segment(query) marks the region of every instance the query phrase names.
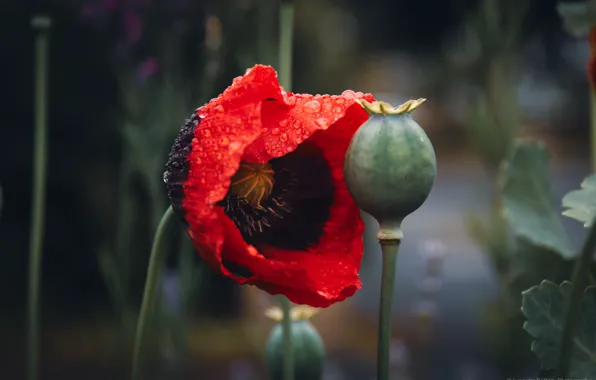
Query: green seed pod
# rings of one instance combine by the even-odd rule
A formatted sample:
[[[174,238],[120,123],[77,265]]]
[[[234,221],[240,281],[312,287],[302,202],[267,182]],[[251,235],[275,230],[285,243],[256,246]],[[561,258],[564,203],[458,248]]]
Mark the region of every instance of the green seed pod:
[[[320,336],[314,326],[310,323],[308,319],[313,313],[307,310],[306,313],[301,312],[299,307],[292,311],[292,320],[291,341],[293,349],[294,367],[294,380],[321,380],[323,376],[325,353],[324,344]],[[273,328],[269,337],[266,348],[266,363],[268,372],[271,380],[283,380],[284,359],[283,352],[283,328],[282,323],[278,322]],[[279,320],[281,317],[273,319]]]
[[[432,188],[437,171],[435,151],[425,132],[412,118],[411,112],[426,100],[419,99],[409,101],[396,108],[382,102],[369,103],[361,100],[362,106],[371,114],[370,118],[360,127],[353,137],[345,157],[344,168],[345,179],[348,189],[359,208],[373,216],[380,224],[378,236],[379,240],[402,240],[401,224],[404,218],[419,208],[426,200]]]

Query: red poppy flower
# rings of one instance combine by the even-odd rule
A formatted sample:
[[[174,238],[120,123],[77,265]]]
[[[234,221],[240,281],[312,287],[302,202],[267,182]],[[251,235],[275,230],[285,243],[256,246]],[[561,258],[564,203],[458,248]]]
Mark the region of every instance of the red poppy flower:
[[[346,91],[340,96],[295,94],[282,90],[273,67],[257,65],[238,78],[217,98],[197,110],[182,128],[173,145],[164,176],[173,208],[182,218],[197,251],[206,262],[220,273],[242,284],[252,284],[272,294],[283,294],[295,303],[325,307],[351,296],[362,286],[358,276],[363,249],[362,235],[364,226],[358,208],[350,197],[343,178],[344,156],[353,134],[369,116],[354,99],[374,100],[372,95]]]

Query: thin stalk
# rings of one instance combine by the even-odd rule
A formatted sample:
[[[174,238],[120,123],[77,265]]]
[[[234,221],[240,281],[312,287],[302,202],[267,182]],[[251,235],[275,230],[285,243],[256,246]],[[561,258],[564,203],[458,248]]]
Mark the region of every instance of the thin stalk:
[[[164,265],[166,256],[165,247],[166,240],[165,235],[168,227],[173,220],[174,212],[170,205],[163,215],[156,230],[150,256],[148,269],[146,277],[143,298],[140,313],[138,318],[134,350],[132,374],[132,379],[137,380],[141,378],[141,369],[143,356],[141,350],[146,337],[149,325],[155,306],[158,294],[158,287],[161,271]]]
[[[286,91],[291,91],[292,83],[293,24],[294,20],[294,5],[293,1],[282,1],[281,5],[279,18],[280,24],[279,55],[279,69],[280,83]],[[284,358],[283,369],[283,380],[294,380],[294,356],[291,338],[292,321],[290,313],[291,303],[286,297],[282,297],[281,302],[281,306],[283,313],[282,328],[283,326],[283,356]]]
[[[258,19],[257,36],[257,55],[259,63],[275,66],[275,60],[274,39],[275,35],[274,32],[275,26],[276,6],[277,2],[274,0],[260,0],[257,4]]]
[[[580,255],[576,260],[574,271],[572,278],[572,289],[567,308],[564,327],[562,332],[560,356],[559,357],[559,364],[557,369],[558,375],[554,377],[563,378],[568,378],[571,360],[571,355],[573,348],[573,337],[575,333],[575,328],[580,316],[582,296],[589,282],[589,265],[596,246],[596,217],[592,223]]]
[[[292,327],[291,314],[291,302],[284,296],[282,296],[280,301],[283,314],[282,324],[283,338],[283,355],[284,359],[283,364],[283,380],[294,380],[294,355],[291,336]]]
[[[286,91],[291,91],[292,85],[292,73],[293,51],[294,5],[292,1],[282,1],[280,12],[280,28],[279,51],[279,71],[280,83]]]
[[[42,248],[44,236],[46,179],[47,175],[47,82],[50,18],[39,16],[32,19],[32,27],[37,33],[35,45],[35,122],[33,156],[32,208],[29,253],[28,316],[27,376],[27,380],[36,380],[38,376],[39,328],[40,287],[41,281]]]
[[[591,143],[590,148],[591,154],[592,168],[592,172],[596,172],[596,90],[592,87],[590,90],[590,123]]]
[[[383,258],[382,263],[381,292],[380,301],[379,320],[378,333],[377,380],[389,380],[390,360],[391,327],[392,321],[392,310],[397,258],[399,247],[402,240],[396,239],[389,240],[380,240]]]

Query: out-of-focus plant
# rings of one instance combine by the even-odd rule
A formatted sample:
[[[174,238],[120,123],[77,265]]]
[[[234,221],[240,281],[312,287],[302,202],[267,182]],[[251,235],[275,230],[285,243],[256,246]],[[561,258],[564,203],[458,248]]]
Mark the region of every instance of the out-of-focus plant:
[[[38,379],[39,330],[41,277],[42,253],[44,237],[45,223],[47,160],[47,117],[48,95],[49,31],[51,26],[51,18],[40,15],[32,18],[31,25],[36,34],[35,51],[35,102],[34,107],[35,119],[33,153],[33,168],[30,243],[29,250],[28,292],[27,337],[27,380],[34,380]]]
[[[531,347],[541,361],[544,371],[554,371],[559,378],[593,378],[596,374],[596,349],[593,345],[593,328],[590,320],[594,318],[594,297],[588,285],[590,272],[594,271],[596,265],[591,261],[596,245],[596,228],[591,228],[580,255],[563,228],[550,187],[548,171],[548,153],[543,145],[532,142],[518,142],[505,162],[500,189],[503,201],[503,211],[515,237],[521,258],[519,262],[527,264],[518,269],[519,279],[523,280],[522,310],[527,320],[522,327],[535,339]],[[584,222],[590,222],[586,217],[590,212],[590,203],[584,203],[590,190],[586,185],[587,189],[570,193],[564,199],[564,205],[571,206],[571,210],[566,213]],[[553,256],[558,257],[554,267],[549,265]],[[576,260],[575,269],[571,271],[572,260]],[[539,252],[538,256],[528,255],[532,252]],[[564,280],[572,278],[572,283]]]
[[[583,223],[589,230],[581,251],[569,239],[554,208],[553,196],[548,185],[548,162],[546,149],[540,145],[529,143],[518,143],[506,161],[502,191],[504,201],[503,208],[515,235],[532,245],[549,249],[568,262],[575,261],[570,281],[550,281],[546,279],[524,291],[522,298],[522,310],[526,318],[523,327],[533,339],[531,349],[540,360],[544,374],[562,378],[592,378],[596,376],[596,346],[594,342],[595,329],[593,321],[596,316],[596,297],[594,283],[594,252],[596,248],[596,229],[594,203],[592,199],[595,175],[588,176],[581,185],[582,189],[570,192],[563,198],[564,214]],[[592,54],[587,72],[590,85],[594,86],[594,26],[595,22],[593,1],[582,4],[560,4],[559,11],[563,17],[565,27],[573,34],[590,30]],[[591,149],[593,161],[596,156],[596,141],[592,139]],[[592,105],[592,116],[596,108]],[[592,134],[596,132],[592,123]],[[594,100],[594,87],[591,94]]]
[[[528,280],[541,270],[558,279],[562,269],[561,258],[546,249],[537,248],[511,238],[508,223],[501,213],[502,203],[499,186],[499,167],[511,150],[515,136],[519,133],[522,121],[515,83],[514,56],[522,41],[524,20],[530,7],[530,0],[512,1],[482,0],[476,12],[467,16],[456,71],[480,91],[470,101],[467,120],[467,137],[482,161],[493,183],[493,191],[489,215],[468,214],[466,218],[469,233],[488,256],[500,284],[500,294],[496,300],[490,303],[482,316],[482,322],[485,327],[486,335],[498,359],[511,375],[523,370],[531,358],[519,343],[528,338],[519,325],[523,317],[519,309],[520,292],[529,284]],[[540,267],[533,265],[532,258],[542,257],[543,263]]]
[[[226,71],[226,54],[234,60],[237,41],[233,41],[242,24],[222,29],[222,20],[215,12],[224,15],[224,22],[234,23],[246,10],[231,7],[226,9],[215,2],[199,3],[176,3],[165,1],[139,2],[129,3],[88,1],[83,5],[82,14],[86,21],[95,23],[100,31],[121,30],[121,34],[114,36],[116,48],[112,57],[119,80],[123,101],[120,117],[123,144],[118,193],[119,202],[114,241],[106,245],[99,254],[100,268],[108,289],[118,321],[120,344],[128,344],[134,335],[136,320],[138,285],[143,276],[146,257],[139,249],[145,249],[148,243],[146,231],[155,229],[166,206],[166,200],[162,177],[163,166],[169,143],[177,132],[189,109],[209,99],[216,89],[219,76]],[[196,255],[186,236],[180,235],[178,242],[179,258],[171,275],[160,283],[163,291],[157,306],[157,318],[151,321],[153,338],[164,340],[160,346],[169,352],[173,349],[178,353],[186,347],[185,340],[191,306],[197,302],[202,266],[197,265]]]

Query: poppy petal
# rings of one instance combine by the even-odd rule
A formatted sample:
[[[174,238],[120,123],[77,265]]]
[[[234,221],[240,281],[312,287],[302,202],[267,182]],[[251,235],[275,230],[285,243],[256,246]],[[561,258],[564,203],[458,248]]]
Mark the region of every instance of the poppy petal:
[[[187,177],[184,183],[184,196],[183,200],[184,218],[189,227],[189,233],[200,256],[223,274],[241,282],[247,280],[233,274],[223,265],[221,253],[224,242],[224,232],[221,221],[216,212],[215,203],[224,198],[230,185],[230,179],[239,167],[243,152],[261,133],[261,105],[264,98],[281,98],[280,88],[276,72],[269,66],[258,65],[247,71],[244,76],[236,78],[231,86],[226,89],[218,98],[213,99],[206,105],[198,109],[196,113],[200,121],[195,130],[190,153],[187,159],[189,163]]]
[[[275,72],[271,67],[257,65],[238,78],[217,98],[197,110],[190,126],[186,126],[184,141],[190,149],[184,168],[184,180],[177,174],[165,178],[176,178],[169,186],[182,193],[182,201],[172,199],[172,204],[182,204],[178,209],[187,225],[188,232],[199,254],[210,266],[239,283],[253,284],[273,294],[283,294],[296,303],[325,307],[353,295],[361,286],[358,275],[363,249],[362,234],[364,227],[359,210],[348,193],[343,177],[343,160],[352,135],[369,116],[355,100],[359,98],[374,101],[372,95],[346,91],[340,96],[303,95],[284,92],[280,86]],[[263,163],[294,151],[301,144],[313,144],[320,150],[329,167],[333,183],[333,201],[322,234],[316,243],[303,250],[280,249],[267,245],[256,248],[246,243],[237,226],[216,203],[225,198],[230,186],[230,179],[237,171],[242,160]]]
[[[364,225],[360,217],[360,212],[349,194],[343,178],[343,159],[351,138],[360,125],[367,119],[369,115],[349,96],[344,107],[344,113],[327,117],[328,125],[322,122],[309,124],[321,128],[313,133],[308,141],[320,146],[330,167],[334,183],[334,201],[331,207],[330,215],[318,244],[305,251],[284,250],[268,246],[259,248],[259,253],[251,247],[242,250],[242,239],[238,233],[235,238],[236,249],[224,251],[224,257],[256,274],[249,282],[273,294],[283,294],[295,303],[306,304],[317,307],[326,307],[353,295],[361,286],[358,274],[363,251],[363,235]],[[315,115],[316,120],[326,118],[323,109]],[[225,231],[235,229],[234,224],[228,219]],[[354,94],[361,99],[373,100],[371,95]],[[303,104],[315,97],[304,96]],[[288,116],[301,118],[306,123],[311,121],[298,115]],[[267,146],[267,140],[261,136],[262,146]],[[222,211],[220,215],[222,220],[227,220]]]

